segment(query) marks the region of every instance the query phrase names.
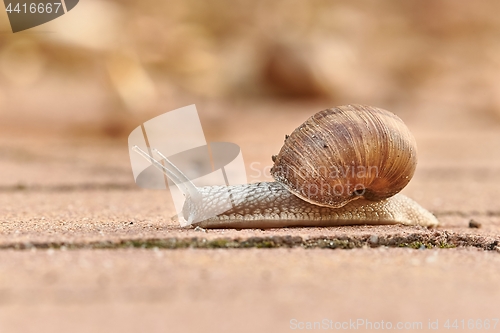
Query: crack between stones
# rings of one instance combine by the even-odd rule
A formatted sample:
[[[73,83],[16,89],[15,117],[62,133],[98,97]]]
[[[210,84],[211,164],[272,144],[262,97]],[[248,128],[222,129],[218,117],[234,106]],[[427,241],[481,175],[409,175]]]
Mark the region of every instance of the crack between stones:
[[[444,231],[434,231],[430,233],[397,234],[384,236],[378,236],[374,234],[356,235],[357,236],[343,235],[334,237],[324,236],[305,238],[298,236],[280,236],[237,238],[231,238],[223,237],[211,239],[201,237],[181,238],[183,237],[125,239],[114,241],[75,242],[20,242],[0,244],[0,250],[12,249],[17,250],[50,249],[75,250],[80,249],[120,249],[127,248],[158,249],[185,249],[189,248],[200,249],[230,249],[265,248],[344,249],[385,247],[398,248],[429,249],[437,248],[441,249],[463,247],[471,247],[487,251],[495,251],[500,253],[500,238],[487,237],[478,235],[466,235]]]

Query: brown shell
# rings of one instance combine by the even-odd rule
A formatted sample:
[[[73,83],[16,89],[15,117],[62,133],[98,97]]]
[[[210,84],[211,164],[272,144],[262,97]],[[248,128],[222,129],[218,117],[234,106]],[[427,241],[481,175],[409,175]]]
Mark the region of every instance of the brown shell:
[[[400,118],[388,111],[370,106],[354,105],[345,105],[321,111],[312,116],[296,129],[286,140],[275,160],[271,173],[275,179],[297,196],[309,202],[328,207],[342,207],[350,201],[363,197],[369,200],[380,200],[391,196],[402,190],[412,178],[417,164],[417,151],[415,139]]]

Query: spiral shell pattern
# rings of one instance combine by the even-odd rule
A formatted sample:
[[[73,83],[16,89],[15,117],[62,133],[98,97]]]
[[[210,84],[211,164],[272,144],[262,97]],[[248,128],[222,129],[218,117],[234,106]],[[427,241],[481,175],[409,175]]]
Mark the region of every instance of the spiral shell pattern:
[[[351,201],[362,197],[368,200],[376,201],[390,197],[401,191],[412,178],[417,164],[417,151],[415,139],[401,119],[389,111],[374,107],[359,105],[345,105],[321,111],[312,116],[296,129],[286,140],[278,155],[274,158],[275,162],[271,172],[274,178],[292,193],[304,200],[317,205],[336,208],[344,206]]]

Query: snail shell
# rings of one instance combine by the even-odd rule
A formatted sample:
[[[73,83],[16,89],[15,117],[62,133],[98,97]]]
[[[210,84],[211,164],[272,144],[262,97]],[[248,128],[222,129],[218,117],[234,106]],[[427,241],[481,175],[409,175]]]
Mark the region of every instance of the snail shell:
[[[376,107],[357,105],[345,105],[321,111],[312,116],[301,125],[287,138],[278,155],[273,158],[275,162],[271,172],[276,181],[280,183],[291,192],[305,201],[321,206],[339,208],[351,201],[362,197],[369,200],[376,201],[390,197],[401,191],[412,178],[417,164],[417,151],[415,139],[400,118],[388,111]]]

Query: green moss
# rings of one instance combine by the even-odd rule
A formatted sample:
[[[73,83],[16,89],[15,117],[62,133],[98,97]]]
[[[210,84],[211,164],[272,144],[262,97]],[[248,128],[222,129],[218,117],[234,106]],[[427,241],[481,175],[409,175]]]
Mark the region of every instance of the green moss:
[[[298,248],[349,249],[367,247],[376,247],[380,246],[410,248],[414,249],[453,248],[460,246],[473,246],[487,250],[496,250],[499,241],[487,243],[472,237],[455,239],[444,233],[433,235],[409,235],[405,237],[379,237],[376,244],[370,242],[370,236],[357,237],[343,236],[336,238],[320,237],[312,239],[303,239],[298,236],[280,236],[240,238],[220,238],[210,239],[194,237],[188,238],[140,239],[132,239],[116,241],[104,241],[75,243],[55,242],[38,243],[34,242],[20,242],[8,244],[0,244],[0,249],[14,249],[18,250],[33,249],[65,249],[69,250],[76,249],[120,249],[124,248],[161,249],[182,249],[189,248],[212,249],[251,248]]]
[[[429,243],[425,243],[420,241],[413,241],[415,242],[407,243],[403,243],[399,244],[399,247],[403,247],[415,249],[419,249],[423,248],[430,249],[434,247],[433,245]]]
[[[229,239],[221,238],[222,239],[218,239],[212,240],[208,242],[206,247],[204,246],[199,246],[197,247],[208,248],[228,248],[231,242]],[[200,245],[199,243],[198,245]]]
[[[438,245],[438,247],[443,249],[446,248],[456,248],[456,245],[444,242],[440,242]]]
[[[356,242],[352,240],[346,239],[313,239],[305,242],[304,247],[307,248],[316,248],[335,249],[339,248],[340,249],[351,249],[359,247],[363,247],[362,246],[361,242]]]
[[[421,248],[429,249],[436,248],[436,247],[444,249],[445,248],[453,248],[457,247],[453,244],[448,243],[444,242],[438,242],[438,243],[419,241],[413,241],[415,242],[405,243],[401,243],[397,246],[399,247],[403,247],[415,249],[423,249]]]
[[[276,243],[271,240],[262,240],[264,241],[255,244],[255,247],[260,248],[274,248],[279,247]]]

